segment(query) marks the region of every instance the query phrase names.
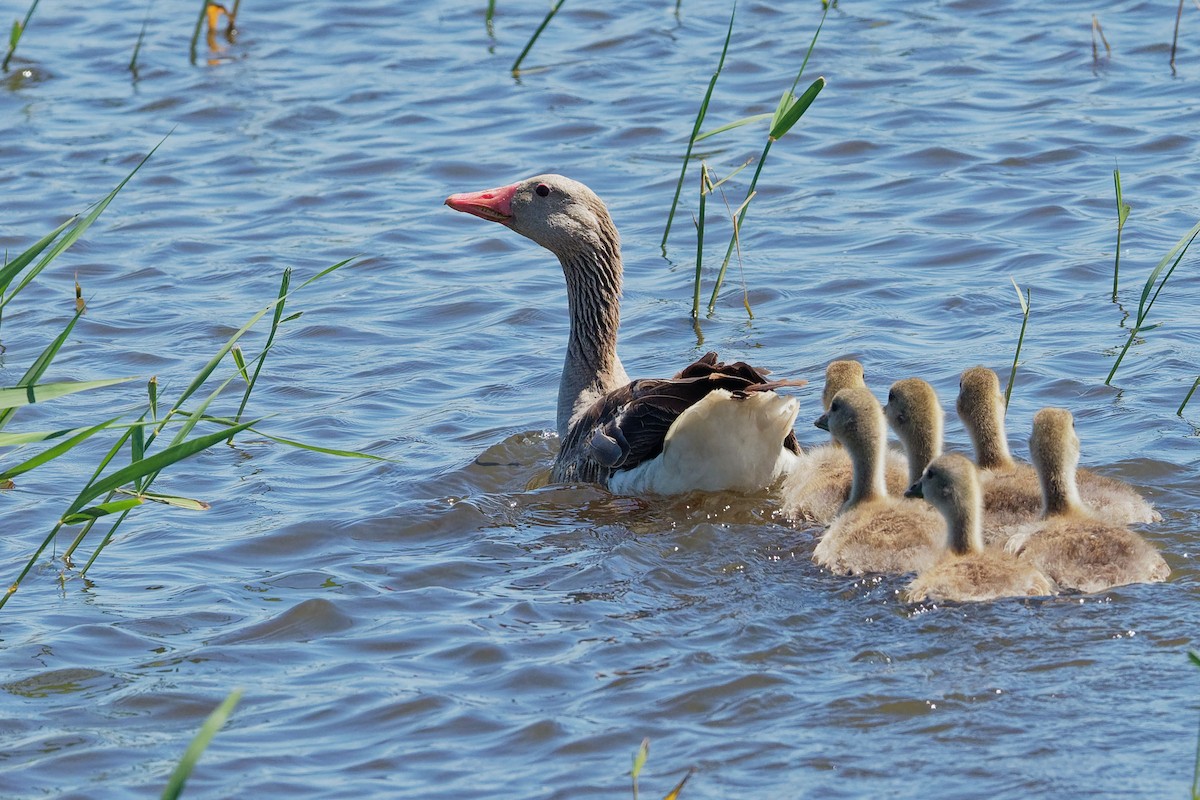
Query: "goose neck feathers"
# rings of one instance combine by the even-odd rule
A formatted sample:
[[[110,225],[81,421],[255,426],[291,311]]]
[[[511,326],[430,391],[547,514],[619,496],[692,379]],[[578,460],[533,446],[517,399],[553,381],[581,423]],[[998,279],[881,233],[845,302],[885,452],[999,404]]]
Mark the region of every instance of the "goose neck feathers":
[[[1011,469],[1015,464],[1007,444],[1004,422],[1004,402],[999,386],[999,380],[995,372],[982,366],[968,368],[962,373],[956,409],[975,447],[977,465],[983,469]]]

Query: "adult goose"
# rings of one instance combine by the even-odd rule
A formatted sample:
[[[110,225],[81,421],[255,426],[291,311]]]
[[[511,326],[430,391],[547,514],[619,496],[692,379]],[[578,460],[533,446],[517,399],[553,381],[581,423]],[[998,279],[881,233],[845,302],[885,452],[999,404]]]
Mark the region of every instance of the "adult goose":
[[[1158,582],[1169,578],[1169,567],[1156,549],[1138,534],[1085,507],[1076,484],[1076,470],[1080,449],[1072,414],[1063,408],[1044,408],[1035,415],[1029,444],[1031,455],[1043,492],[1042,519],[1015,533],[1006,545],[1008,550],[1039,569],[1062,587],[1092,593],[1124,584]]]
[[[985,539],[990,543],[1001,543],[1021,525],[1039,518],[1042,506],[1042,490],[1036,471],[1031,465],[1017,461],[1011,456],[1006,437],[1004,419],[1004,402],[997,375],[993,370],[977,365],[962,372],[956,409],[975,447],[977,465],[982,471],[985,517]],[[1080,467],[1077,476],[1079,492],[1083,505],[1105,518],[1121,524],[1157,522],[1162,516],[1128,484]]]
[[[501,224],[546,248],[559,259],[566,281],[570,331],[557,401],[557,429],[561,444],[552,472],[554,482],[600,482],[614,492],[672,494],[696,490],[753,492],[772,485],[799,463],[800,449],[793,431],[798,401],[775,392],[779,387],[803,385],[804,381],[768,381],[765,372],[742,362],[724,364],[711,352],[668,379],[629,380],[616,351],[623,266],[618,232],[604,203],[584,184],[559,175],[543,174],[500,188],[451,195],[445,202],[451,208]]]

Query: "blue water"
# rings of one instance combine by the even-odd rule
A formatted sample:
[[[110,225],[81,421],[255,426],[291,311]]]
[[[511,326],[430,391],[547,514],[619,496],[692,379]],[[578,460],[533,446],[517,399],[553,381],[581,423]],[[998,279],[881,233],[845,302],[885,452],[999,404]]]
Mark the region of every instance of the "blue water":
[[[247,434],[166,471],[154,488],[212,502],[209,512],[139,507],[84,577],[78,575],[99,531],[64,565],[65,532],[0,612],[0,797],[154,797],[207,714],[235,687],[245,694],[191,776],[188,797],[609,797],[629,792],[629,761],[644,736],[652,740],[641,795],[660,798],[691,768],[682,798],[1186,796],[1196,749],[1196,567],[1200,400],[1174,414],[1199,371],[1197,255],[1180,264],[1113,383],[1103,382],[1133,322],[1144,277],[1200,215],[1200,56],[1194,9],[1186,8],[1174,73],[1169,64],[1174,7],[1122,1],[1097,12],[1113,54],[1092,58],[1092,5],[844,3],[830,13],[801,85],[822,74],[830,82],[799,126],[773,146],[742,234],[742,254],[712,316],[690,321],[697,173],[692,171],[665,257],[658,247],[688,131],[726,34],[727,2],[564,4],[515,77],[508,71],[548,4],[499,2],[492,36],[479,3],[243,4],[237,41],[187,62],[194,10],[151,6],[136,79],[126,70],[144,11],[102,4],[41,4],[0,89],[0,245],[12,256],[111,190],[164,135],[168,138],[82,239],[4,310],[0,383],[11,386],[72,315],[76,276],[89,306],[47,379],[135,376],[136,382],[23,409],[7,430],[44,430],[141,412],[150,375],[169,403],[242,323],[273,299],[286,266],[298,282],[347,257],[354,263],[296,294],[248,408],[265,433],[389,458],[384,462],[331,458]],[[552,170],[586,181],[610,204],[626,249],[621,355],[631,375],[665,375],[710,348],[813,383],[800,393],[800,442],[818,443],[819,376],[829,359],[859,357],[876,392],[911,374],[930,380],[951,408],[960,370],[981,362],[1007,375],[1022,318],[1013,281],[1032,292],[1032,310],[1008,417],[1014,451],[1023,456],[1032,412],[1051,403],[1074,410],[1087,465],[1141,486],[1166,519],[1144,531],[1172,565],[1171,582],[1085,597],[931,609],[902,605],[899,579],[849,581],[820,572],[809,560],[817,532],[785,521],[772,498],[622,499],[594,487],[545,486],[566,323],[561,271],[546,253],[500,227],[447,210],[443,198]],[[708,119],[711,126],[770,110],[793,79],[820,17],[820,5],[742,2]],[[24,476],[5,494],[0,556],[10,583],[113,441],[94,445]],[[721,177],[760,153],[762,123],[707,140],[696,152]],[[1122,235],[1120,302],[1110,302],[1116,226],[1113,168],[1133,209]],[[704,297],[729,229],[711,222]],[[237,381],[211,410],[232,415],[241,393]],[[743,200],[749,169],[727,184],[732,206]],[[951,414],[947,446],[961,450],[967,438]],[[242,343],[252,355],[266,339],[262,322]]]

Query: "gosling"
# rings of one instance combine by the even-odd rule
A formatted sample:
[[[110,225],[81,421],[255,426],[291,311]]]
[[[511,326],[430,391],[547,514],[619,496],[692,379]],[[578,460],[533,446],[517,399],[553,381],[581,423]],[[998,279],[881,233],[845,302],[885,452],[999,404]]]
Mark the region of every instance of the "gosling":
[[[864,388],[850,388],[837,391],[829,410],[814,423],[833,434],[848,452],[852,465],[852,479],[850,492],[838,515],[823,535],[814,552],[813,561],[839,574],[885,573],[900,574],[925,570],[937,560],[945,534],[944,521],[930,506],[915,500],[888,495],[884,474],[886,435],[882,408],[870,391]]]
[[[1041,512],[1042,494],[1036,471],[1030,465],[1017,462],[1010,453],[1005,435],[1003,398],[996,372],[978,365],[962,372],[956,409],[975,447],[977,466],[985,472],[981,475],[984,495],[984,535],[987,543],[1001,543],[1019,527],[1038,518]],[[1162,516],[1131,487],[1120,481],[1081,468],[1078,473],[1079,487],[1083,504],[1102,516],[1119,524],[1158,522]]]
[[[831,436],[831,443],[817,446],[807,450],[800,465],[791,472],[782,489],[784,513],[789,519],[811,521],[824,525],[830,523],[849,497],[852,480],[852,469],[850,459],[835,437]],[[857,360],[836,360],[827,365],[822,401],[824,411],[828,411],[837,392],[845,388],[866,388],[864,370]],[[885,476],[889,492],[900,495],[908,485],[904,462],[901,454],[889,449],[886,456]]]
[[[1076,483],[1076,472],[1080,448],[1071,412],[1060,408],[1044,408],[1035,415],[1029,444],[1031,455],[1042,489],[1043,503],[1041,520],[1025,527],[1009,540],[1006,549],[1041,570],[1061,587],[1088,593],[1100,592],[1119,585],[1164,581],[1171,571],[1160,553],[1138,534],[1120,525],[1109,522],[1084,507]]]
[[[969,459],[957,454],[946,454],[933,460],[906,493],[906,497],[923,498],[939,511],[945,520],[947,535],[944,552],[934,565],[920,573],[906,588],[903,598],[908,602],[980,602],[1015,596],[1041,596],[1053,594],[1055,590],[1045,575],[1032,565],[1001,549],[984,547],[982,532],[982,495],[976,468]]]

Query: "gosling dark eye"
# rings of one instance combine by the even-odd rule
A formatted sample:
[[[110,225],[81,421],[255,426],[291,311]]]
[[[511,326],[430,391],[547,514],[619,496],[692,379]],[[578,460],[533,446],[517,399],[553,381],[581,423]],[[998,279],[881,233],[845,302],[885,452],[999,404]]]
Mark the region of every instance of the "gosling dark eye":
[[[539,183],[535,189],[535,193],[540,197],[547,197],[551,193],[551,189],[548,185],[543,183]]]
[[[888,399],[888,404],[895,403],[895,397],[894,392],[889,392]]]

